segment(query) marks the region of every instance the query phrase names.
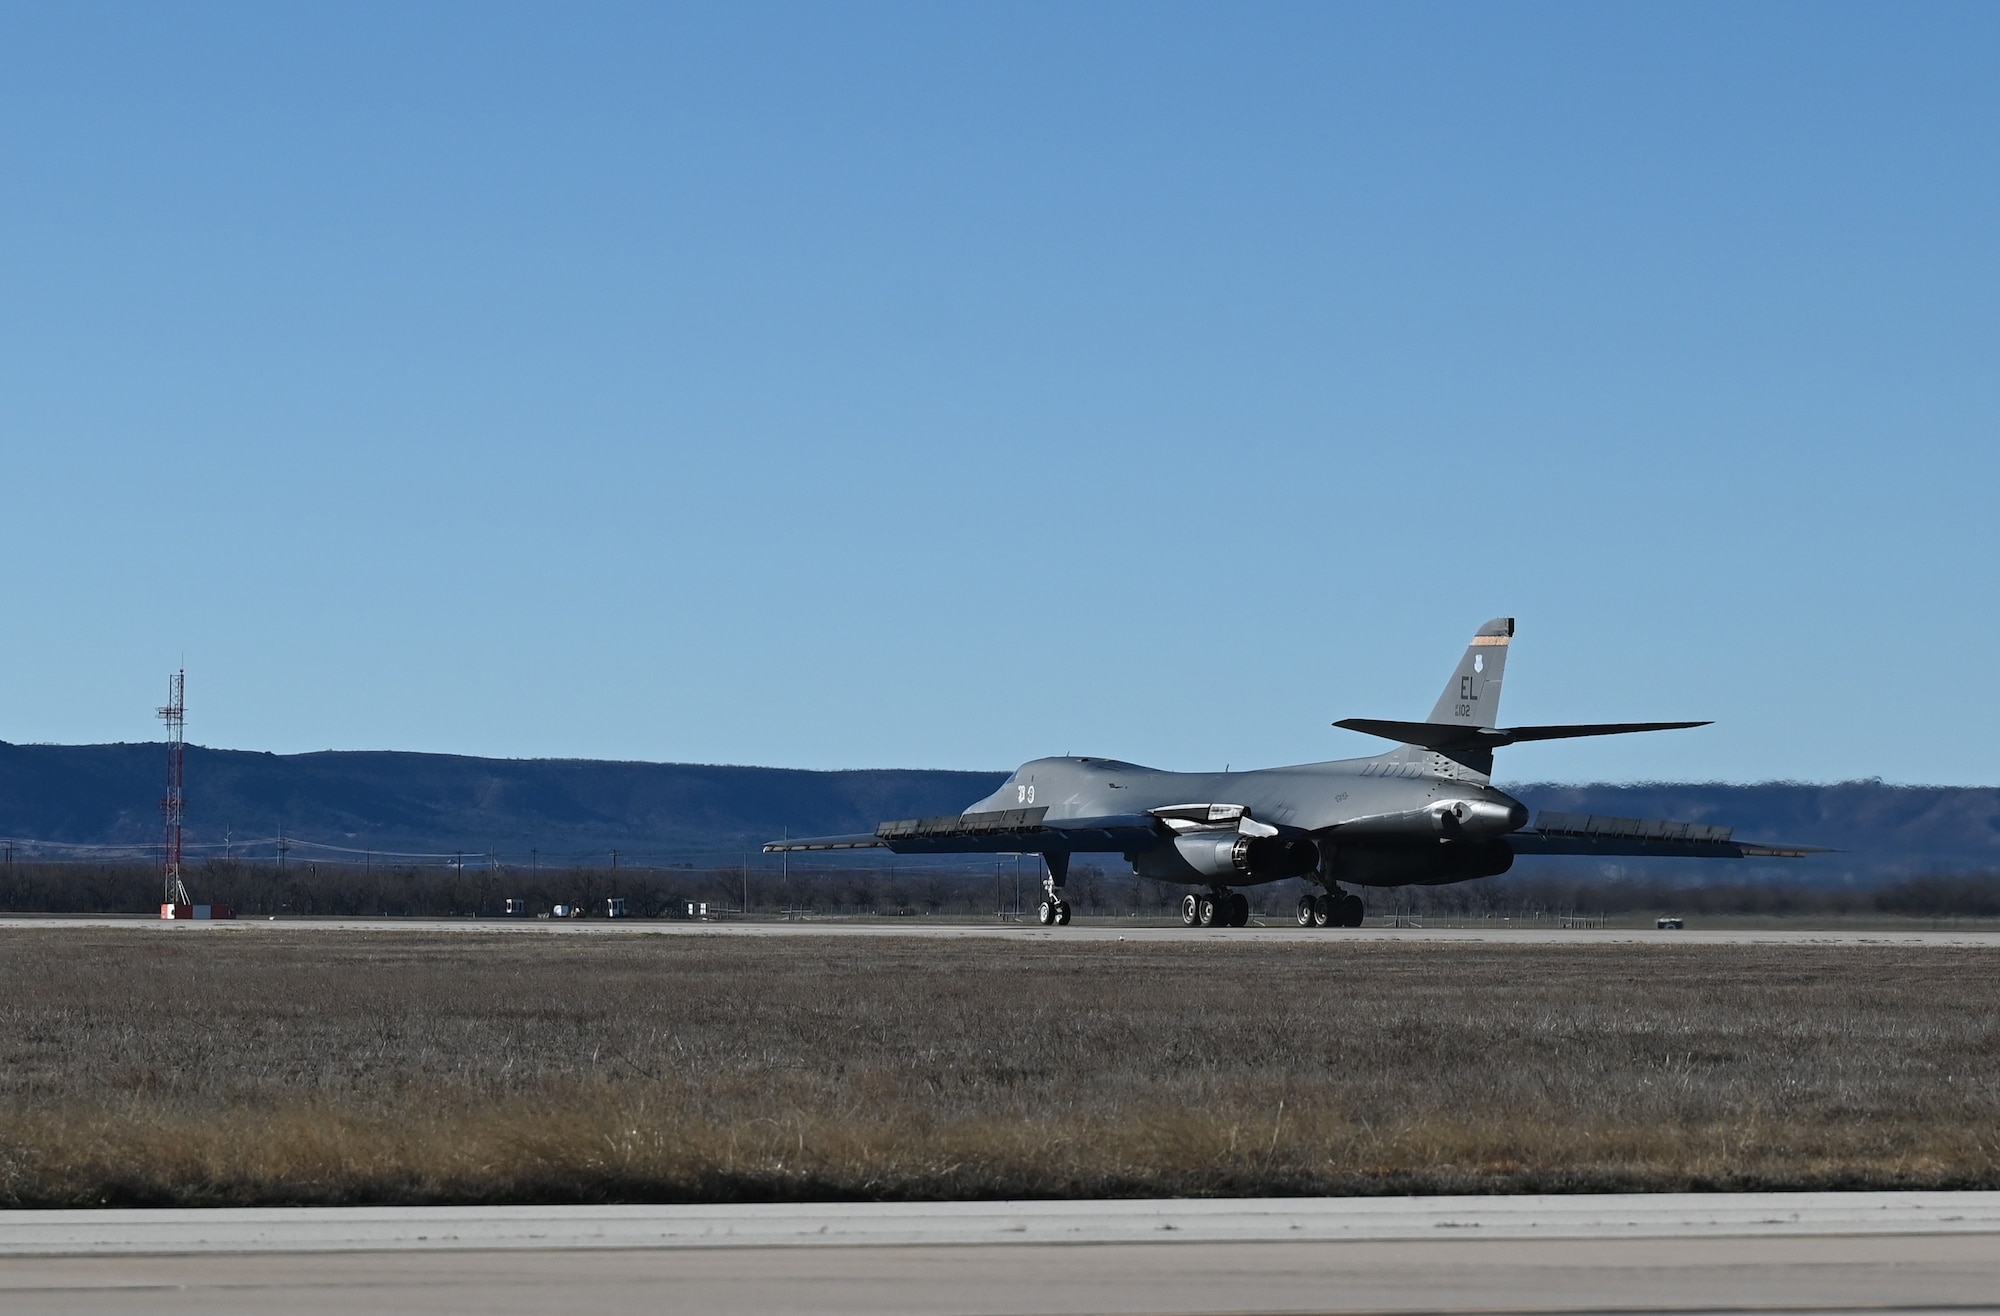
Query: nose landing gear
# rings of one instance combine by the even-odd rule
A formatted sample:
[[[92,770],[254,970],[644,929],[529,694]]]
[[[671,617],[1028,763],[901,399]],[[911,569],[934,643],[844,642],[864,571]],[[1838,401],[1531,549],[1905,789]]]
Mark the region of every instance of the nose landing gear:
[[[1069,855],[1063,851],[1044,854],[1043,896],[1037,907],[1038,921],[1044,926],[1067,926],[1071,921],[1071,906],[1062,894],[1067,872]]]

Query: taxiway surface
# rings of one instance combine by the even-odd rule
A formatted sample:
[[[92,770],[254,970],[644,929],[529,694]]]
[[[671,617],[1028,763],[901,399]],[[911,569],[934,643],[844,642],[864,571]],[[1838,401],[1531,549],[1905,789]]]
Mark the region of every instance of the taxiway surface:
[[[43,1212],[0,1213],[0,1303],[7,1311],[81,1313],[298,1311],[475,1312],[937,1312],[941,1313],[1468,1312],[2000,1311],[2000,1193],[1870,1193],[779,1206]]]

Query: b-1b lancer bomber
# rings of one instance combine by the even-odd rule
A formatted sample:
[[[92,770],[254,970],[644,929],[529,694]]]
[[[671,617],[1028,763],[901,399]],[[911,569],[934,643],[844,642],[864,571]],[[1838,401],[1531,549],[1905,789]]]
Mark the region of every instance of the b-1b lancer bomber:
[[[1542,812],[1531,829],[1528,809],[1491,785],[1494,750],[1514,743],[1697,727],[1704,721],[1498,727],[1495,722],[1514,619],[1498,618],[1480,627],[1428,719],[1420,722],[1351,718],[1333,724],[1399,742],[1400,748],[1374,757],[1241,772],[1176,773],[1093,756],[1042,758],[1022,765],[999,790],[957,815],[884,822],[872,834],[773,841],[765,852],[884,848],[898,854],[991,853],[1039,854],[1045,861],[1044,893],[1037,911],[1042,924],[1068,924],[1072,912],[1063,892],[1072,854],[1120,853],[1142,877],[1197,888],[1182,898],[1182,919],[1189,926],[1245,926],[1249,900],[1235,888],[1303,877],[1317,888],[1297,904],[1300,926],[1359,926],[1365,913],[1361,897],[1345,888],[1454,883],[1506,873],[1519,854],[1728,858],[1801,856],[1818,848],[1736,842],[1729,827]]]

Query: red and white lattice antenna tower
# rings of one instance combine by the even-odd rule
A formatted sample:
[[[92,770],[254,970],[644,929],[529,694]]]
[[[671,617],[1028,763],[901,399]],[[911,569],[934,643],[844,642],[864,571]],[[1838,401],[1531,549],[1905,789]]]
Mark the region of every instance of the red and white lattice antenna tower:
[[[182,874],[182,851],[184,815],[185,711],[184,669],[170,676],[168,703],[157,711],[166,726],[168,781],[167,794],[162,803],[166,821],[166,838],[163,877],[163,902],[168,905],[191,905],[192,901],[184,884]]]

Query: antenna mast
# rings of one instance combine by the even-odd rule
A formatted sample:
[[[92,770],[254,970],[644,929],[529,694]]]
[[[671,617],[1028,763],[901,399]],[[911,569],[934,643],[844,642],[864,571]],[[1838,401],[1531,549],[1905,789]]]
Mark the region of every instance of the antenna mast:
[[[183,881],[182,866],[184,810],[185,710],[183,669],[170,676],[168,703],[157,711],[166,726],[168,787],[162,805],[166,820],[165,850],[163,870],[163,902],[168,905],[189,905],[193,903]]]

